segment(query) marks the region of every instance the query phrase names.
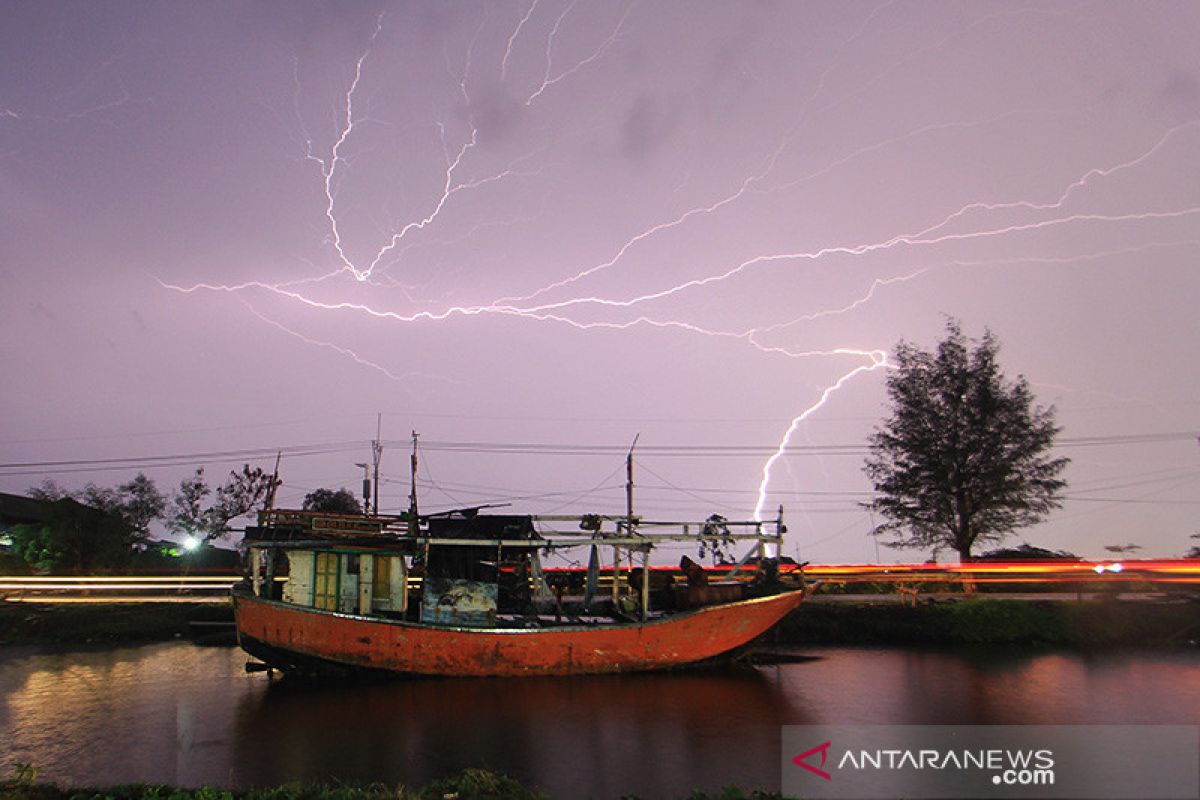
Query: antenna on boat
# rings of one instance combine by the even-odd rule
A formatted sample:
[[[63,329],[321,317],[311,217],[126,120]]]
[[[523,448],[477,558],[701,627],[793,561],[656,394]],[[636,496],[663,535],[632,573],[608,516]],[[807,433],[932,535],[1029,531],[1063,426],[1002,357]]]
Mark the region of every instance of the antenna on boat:
[[[416,485],[418,462],[417,448],[419,435],[414,429],[412,432],[412,451],[410,461],[411,487],[410,494],[409,521],[409,533],[415,535],[418,530],[418,506]]]

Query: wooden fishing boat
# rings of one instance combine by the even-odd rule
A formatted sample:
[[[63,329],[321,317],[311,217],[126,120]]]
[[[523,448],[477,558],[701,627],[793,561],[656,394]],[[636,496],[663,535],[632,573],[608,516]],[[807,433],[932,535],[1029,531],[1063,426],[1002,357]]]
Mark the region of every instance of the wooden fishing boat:
[[[622,516],[533,516],[484,514],[473,508],[419,516],[414,493],[409,513],[393,516],[331,514],[308,511],[268,510],[246,532],[247,580],[232,593],[240,645],[264,667],[291,673],[344,673],[368,671],[427,676],[494,676],[571,675],[669,669],[709,663],[736,654],[795,609],[806,596],[801,569],[767,553],[783,544],[782,508],[774,521],[731,522],[715,515],[700,523],[648,521],[629,513]],[[679,570],[650,566],[650,553],[657,544],[698,541],[703,551],[749,543],[749,552],[718,581],[685,556]],[[588,570],[544,570],[540,556],[578,547],[587,551]]]
[[[264,663],[285,671],[333,673],[357,669],[426,676],[507,676],[596,674],[676,668],[705,663],[733,653],[761,635],[801,602],[806,592],[802,589],[765,597],[705,607],[641,622],[525,628],[488,629],[432,625],[320,611],[241,594],[234,594],[240,646]]]

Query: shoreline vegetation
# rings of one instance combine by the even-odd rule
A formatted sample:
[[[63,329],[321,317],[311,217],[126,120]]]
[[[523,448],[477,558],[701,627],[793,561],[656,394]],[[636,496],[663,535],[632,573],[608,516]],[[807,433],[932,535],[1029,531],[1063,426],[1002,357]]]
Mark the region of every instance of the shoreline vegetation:
[[[1200,645],[1200,600],[1192,595],[1154,600],[1121,600],[1110,598],[1079,600],[1001,599],[978,597],[906,605],[868,599],[838,602],[808,602],[786,618],[765,638],[768,646],[839,645],[950,645],[995,644],[1041,647],[1194,647]],[[0,645],[118,645],[187,639],[210,644],[233,644],[232,609],[224,602],[70,603],[0,602]]]
[[[53,784],[37,783],[25,765],[18,765],[18,777],[0,782],[0,800],[553,800],[550,796],[507,776],[482,769],[470,769],[416,788],[378,784],[361,785],[345,784],[288,784],[276,787],[235,791],[206,786],[196,789],[181,789],[167,786],[139,784],[104,788],[63,788]],[[782,800],[782,794],[757,790],[747,791],[731,787],[714,794],[694,791],[685,800]],[[637,796],[629,795],[622,800],[637,800]]]

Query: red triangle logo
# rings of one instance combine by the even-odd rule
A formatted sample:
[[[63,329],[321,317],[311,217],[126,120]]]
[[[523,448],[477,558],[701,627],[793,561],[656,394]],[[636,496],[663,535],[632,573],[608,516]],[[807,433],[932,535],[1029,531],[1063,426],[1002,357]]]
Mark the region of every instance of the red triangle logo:
[[[822,744],[812,748],[794,757],[791,762],[826,780],[831,780],[831,775],[822,769],[825,766],[827,758],[827,752],[831,745],[831,741],[827,741]],[[807,763],[808,758],[820,752],[820,768]]]

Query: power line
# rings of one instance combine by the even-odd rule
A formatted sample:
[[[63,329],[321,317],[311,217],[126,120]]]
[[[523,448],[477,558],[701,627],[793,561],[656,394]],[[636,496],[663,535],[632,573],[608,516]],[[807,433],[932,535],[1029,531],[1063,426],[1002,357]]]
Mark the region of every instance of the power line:
[[[12,476],[48,473],[68,473],[173,466],[184,466],[269,458],[279,452],[295,457],[301,457],[346,452],[360,448],[362,443],[334,443],[255,448],[251,449],[153,455],[99,459],[75,459],[37,462],[16,462],[0,464],[0,470],[7,470],[3,475]]]
[[[301,457],[347,452],[362,447],[361,441],[263,447],[237,450],[149,455],[99,459],[72,459],[0,463],[4,475],[13,476],[47,473],[63,473],[187,465],[267,458],[281,451],[288,456]],[[619,457],[625,454],[628,445],[513,442],[447,441],[422,442],[422,450],[452,453],[512,455]],[[641,445],[638,452],[654,456],[695,458],[760,457],[775,453],[778,445],[715,445]],[[1061,438],[1055,446],[1059,448],[1114,446],[1192,441],[1198,436],[1196,431],[1171,432]],[[871,452],[868,444],[790,445],[783,452],[792,456],[863,456]],[[390,441],[383,444],[400,446],[398,441]]]

